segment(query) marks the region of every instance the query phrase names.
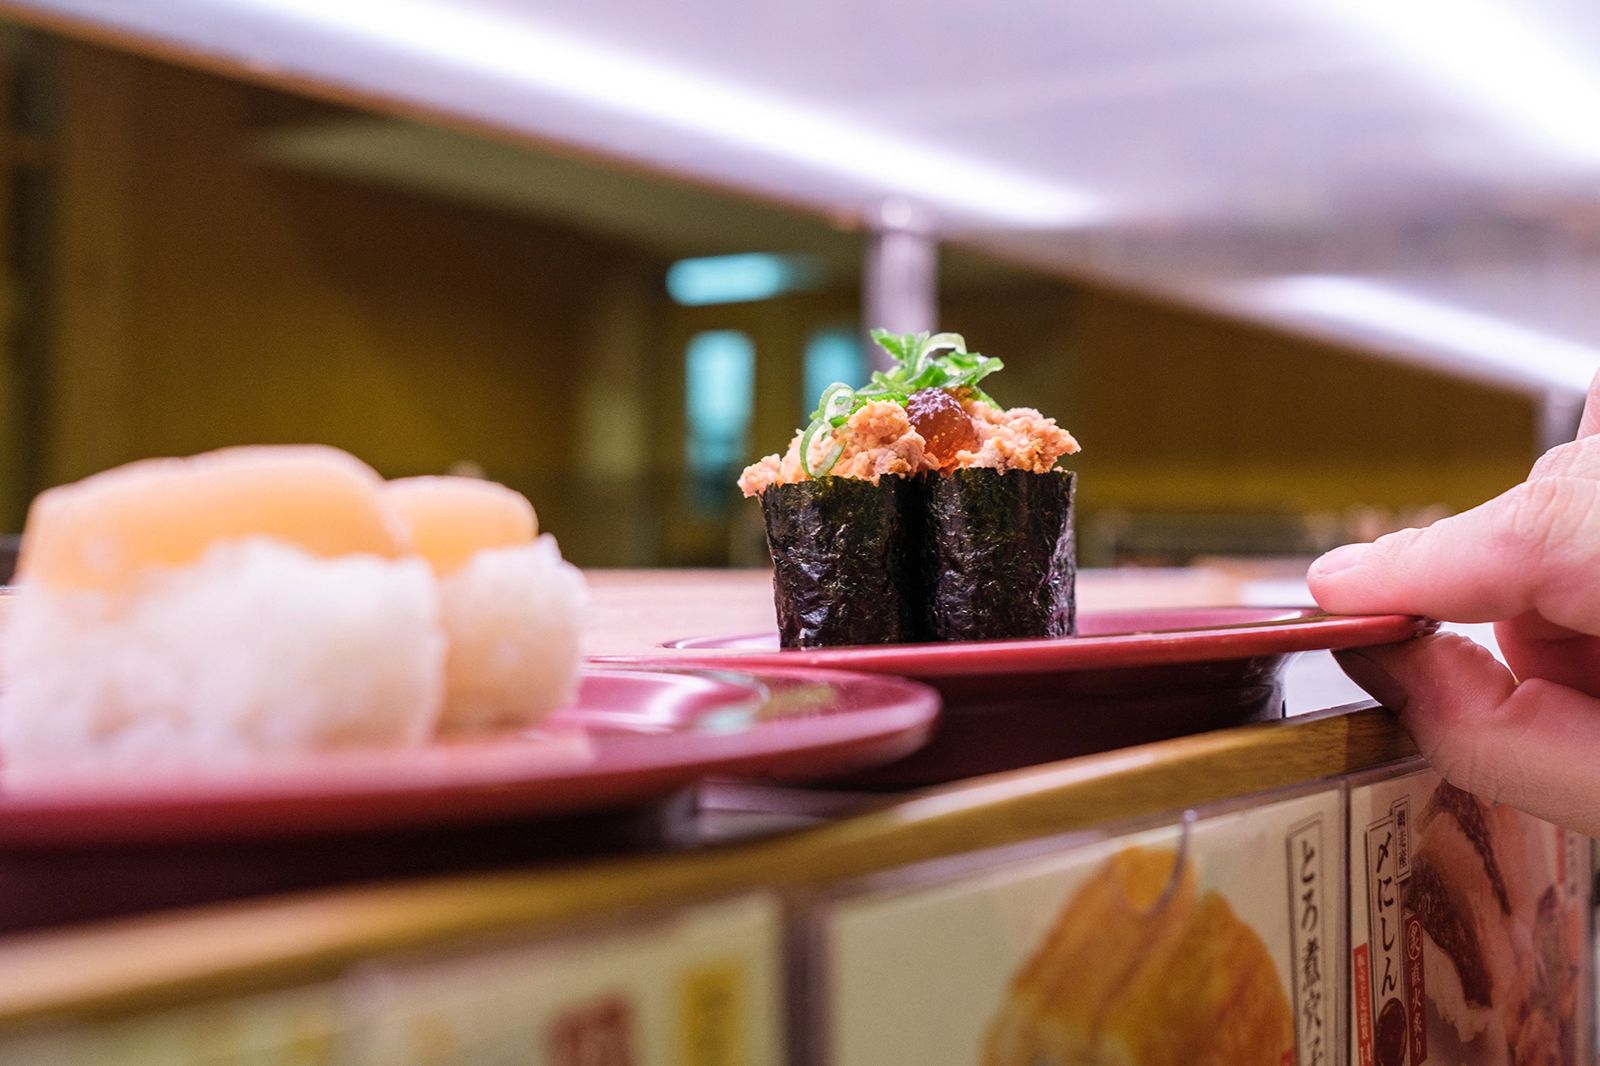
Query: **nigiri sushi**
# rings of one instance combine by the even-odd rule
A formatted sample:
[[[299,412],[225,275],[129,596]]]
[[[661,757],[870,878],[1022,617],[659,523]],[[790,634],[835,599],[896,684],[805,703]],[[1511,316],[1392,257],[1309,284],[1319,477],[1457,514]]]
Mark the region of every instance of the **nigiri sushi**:
[[[138,462],[42,493],[30,508],[18,567],[16,596],[0,652],[0,757],[10,781],[61,770],[145,771],[165,763],[220,772],[238,764],[319,750],[423,744],[434,733],[443,696],[445,645],[434,578],[427,563],[413,554],[406,526],[384,501],[382,478],[352,457],[332,449],[246,447],[194,457]]]
[[[562,560],[553,537],[539,534],[535,513],[526,497],[492,482],[460,477],[419,477],[392,481],[385,487],[385,499],[407,525],[416,548],[437,573],[442,623],[448,641],[445,699],[439,727],[442,734],[467,734],[535,724],[574,694],[581,657],[579,620],[586,601],[586,588],[579,570]]]
[[[323,446],[234,447],[185,459],[152,459],[135,462],[41,494],[30,507],[17,567],[18,580],[30,578],[58,588],[112,587],[148,569],[190,564],[217,542],[253,536],[270,537],[322,558],[363,552],[394,559],[411,551],[404,524],[386,508],[377,491],[383,482],[374,471],[349,454]]]
[[[744,494],[761,498],[774,570],[774,591],[782,645],[789,647],[1071,635],[1075,629],[1074,473],[1056,468],[1059,459],[1080,450],[1074,436],[1032,408],[1001,409],[977,385],[1002,366],[1000,360],[967,351],[964,339],[954,333],[899,335],[877,330],[872,335],[897,363],[857,390],[837,382],[824,392],[809,427],[795,435],[786,454],[768,456],[745,469],[738,483]]]

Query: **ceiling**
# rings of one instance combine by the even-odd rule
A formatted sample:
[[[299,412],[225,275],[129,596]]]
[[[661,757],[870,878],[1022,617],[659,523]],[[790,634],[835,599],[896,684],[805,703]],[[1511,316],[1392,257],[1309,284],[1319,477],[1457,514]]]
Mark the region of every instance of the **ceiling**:
[[[147,44],[232,73],[559,145],[842,220],[870,218],[887,199],[919,204],[943,238],[1065,275],[1113,279],[1218,310],[1365,345],[1375,351],[1544,396],[1580,395],[1600,354],[1600,7],[1591,0],[1120,0],[1112,5],[1033,0],[981,5],[935,0],[815,0],[802,4],[715,0],[338,0],[0,0],[0,8],[25,21]],[[583,210],[585,189],[565,193]]]

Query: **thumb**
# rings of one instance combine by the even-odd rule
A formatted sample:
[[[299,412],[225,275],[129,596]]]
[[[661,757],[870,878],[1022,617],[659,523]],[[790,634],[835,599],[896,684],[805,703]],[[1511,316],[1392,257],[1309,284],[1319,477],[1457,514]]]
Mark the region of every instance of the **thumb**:
[[[1589,835],[1600,834],[1600,777],[1592,769],[1600,755],[1600,700],[1548,681],[1534,679],[1518,683],[1507,668],[1482,647],[1459,635],[1444,633],[1420,638],[1405,644],[1336,653],[1349,676],[1398,715],[1433,768],[1457,787]]]

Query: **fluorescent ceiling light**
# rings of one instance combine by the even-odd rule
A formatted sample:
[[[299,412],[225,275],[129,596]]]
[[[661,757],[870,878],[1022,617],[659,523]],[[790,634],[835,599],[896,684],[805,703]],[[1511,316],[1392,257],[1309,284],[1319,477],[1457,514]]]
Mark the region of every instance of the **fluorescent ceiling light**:
[[[1298,275],[1254,283],[1235,291],[1245,303],[1279,313],[1304,316],[1349,327],[1370,339],[1406,344],[1419,357],[1414,360],[1439,369],[1511,384],[1528,389],[1584,392],[1600,366],[1600,348],[1520,326],[1506,320],[1426,298],[1359,277],[1339,275]]]
[[[666,271],[667,292],[676,303],[688,306],[703,306],[764,300],[789,292],[812,288],[820,278],[820,270],[814,260],[804,257],[756,253],[686,259],[675,262]]]
[[[1055,227],[1081,224],[1103,214],[1100,205],[1082,191],[982,162],[963,152],[937,147],[864,125],[848,117],[542,25],[526,7],[513,14],[437,0],[215,0],[213,19],[227,10],[347,37],[353,45],[385,47],[410,64],[437,65],[494,81],[501,92],[556,95],[689,134],[710,138],[864,184],[873,196],[910,198],[936,211],[954,212],[995,224]],[[306,56],[284,56],[287,65],[301,66]],[[113,10],[107,13],[112,21],[125,20]]]
[[[1457,97],[1468,100],[1559,155],[1585,162],[1600,162],[1600,59],[1581,50],[1555,26],[1540,26],[1538,10],[1518,0],[1319,0],[1324,9],[1398,51],[1401,58]],[[1582,4],[1568,7],[1570,18],[1581,18]]]

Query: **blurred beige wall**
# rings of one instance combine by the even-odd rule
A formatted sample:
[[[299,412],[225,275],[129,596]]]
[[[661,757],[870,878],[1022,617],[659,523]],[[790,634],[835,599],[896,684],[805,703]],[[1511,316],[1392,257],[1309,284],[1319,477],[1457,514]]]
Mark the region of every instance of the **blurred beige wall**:
[[[618,412],[638,413],[665,299],[657,296],[662,265],[629,246],[561,228],[377,187],[273,170],[251,158],[252,106],[261,90],[84,46],[63,48],[52,420],[45,478],[58,483],[137,456],[186,453],[238,442],[320,441],[349,449],[389,475],[438,472],[464,460],[531,494],[549,525],[576,541],[602,533],[615,542],[603,495],[571,507],[597,425],[579,423],[585,384],[601,379]],[[633,492],[632,475],[613,466],[595,474],[621,481],[611,491]]]

